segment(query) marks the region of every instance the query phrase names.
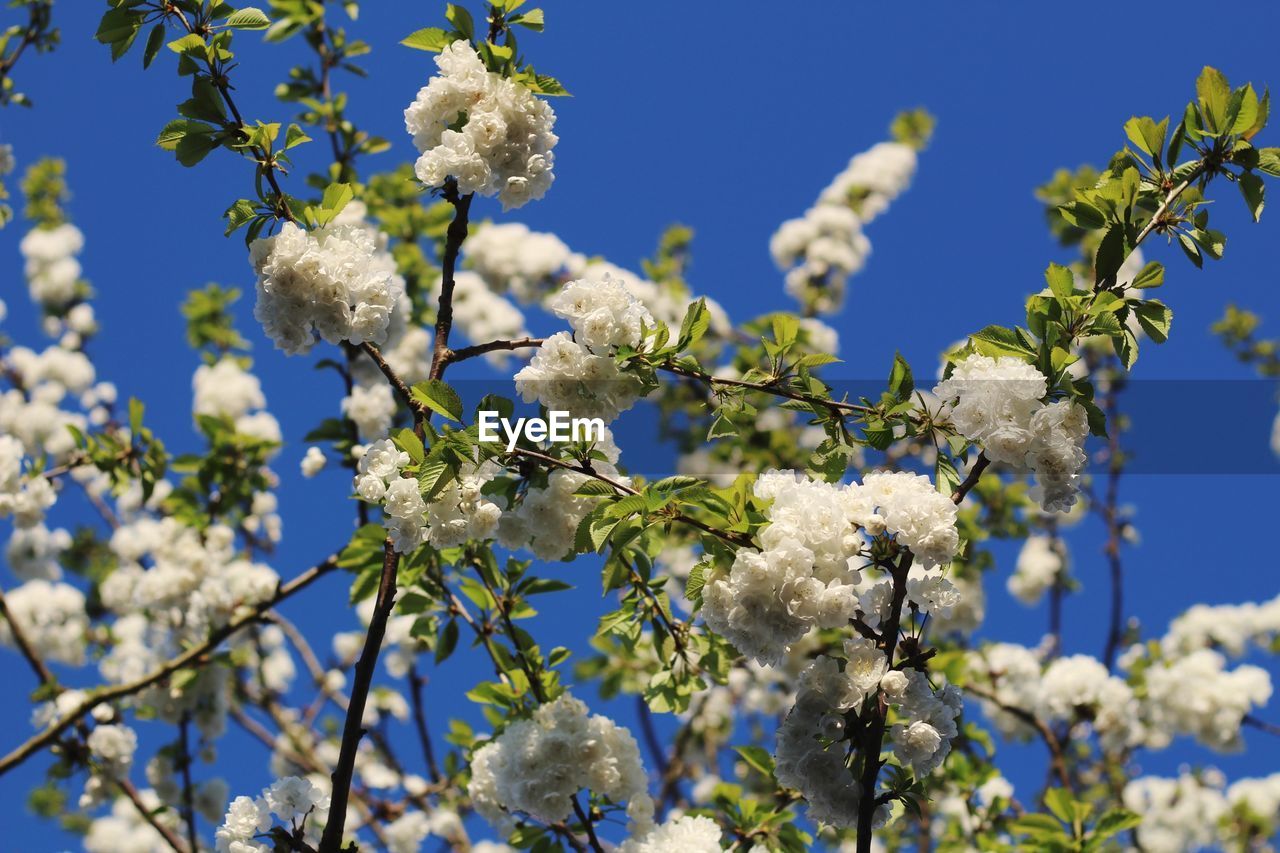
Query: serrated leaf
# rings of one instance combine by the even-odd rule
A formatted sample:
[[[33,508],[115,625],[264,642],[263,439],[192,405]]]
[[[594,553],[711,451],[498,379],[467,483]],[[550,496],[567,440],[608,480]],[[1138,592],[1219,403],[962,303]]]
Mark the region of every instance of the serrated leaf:
[[[1243,196],[1255,222],[1259,221],[1265,202],[1265,187],[1261,178],[1251,172],[1244,172],[1239,175],[1238,183]]]
[[[224,23],[230,28],[246,30],[256,30],[268,28],[272,23],[269,17],[259,9],[252,7],[246,7],[231,14]]]
[[[440,28],[428,27],[416,31],[401,41],[401,45],[415,49],[433,52],[440,52],[454,40],[453,35]]]
[[[410,390],[414,400],[434,412],[455,422],[461,422],[463,411],[462,403],[458,395],[450,386],[440,379],[429,379],[416,385]]]
[[[1045,273],[1045,278],[1051,292],[1059,298],[1066,298],[1072,295],[1074,288],[1074,275],[1067,267],[1051,262]]]

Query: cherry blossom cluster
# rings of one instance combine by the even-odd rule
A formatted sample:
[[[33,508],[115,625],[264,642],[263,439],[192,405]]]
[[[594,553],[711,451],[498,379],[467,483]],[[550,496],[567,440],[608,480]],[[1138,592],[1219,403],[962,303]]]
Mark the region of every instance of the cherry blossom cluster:
[[[424,501],[417,478],[400,476],[410,457],[387,439],[382,439],[367,448],[359,460],[353,486],[360,499],[383,506],[384,523],[397,551],[406,553],[427,542],[437,547],[449,547],[471,540],[483,540],[496,534],[503,508],[482,495],[481,490],[502,469],[494,460],[464,465],[450,483],[428,503]]]
[[[455,178],[459,194],[478,193],[483,196],[497,196],[507,211],[543,197],[554,179],[555,114],[549,105],[513,80],[487,70],[472,45],[460,39],[445,47],[435,59],[439,71],[420,92],[404,113],[406,127],[421,155],[415,165],[415,174],[428,187],[441,187],[447,178]]]
[[[1089,431],[1085,409],[1068,400],[1043,404],[1048,383],[1036,367],[1014,357],[993,358],[974,353],[955,363],[950,376],[934,387],[934,394],[951,405],[949,414],[956,429],[967,438],[980,444],[989,459],[1035,473],[1036,483],[1033,493],[1045,511],[1064,511],[1075,504],[1086,457],[1082,445]]]
[[[467,260],[473,269],[495,293],[510,292],[521,304],[550,303],[564,283],[577,280],[596,282],[616,279],[655,318],[671,328],[679,328],[689,307],[688,293],[682,287],[658,284],[637,273],[620,267],[600,258],[591,258],[573,251],[555,234],[532,231],[522,223],[497,223],[481,225],[467,243]],[[725,335],[731,327],[727,315],[717,301],[706,299],[711,332]]]
[[[430,368],[432,342],[431,333],[413,320],[413,306],[405,291],[405,283],[388,248],[390,238],[367,219],[367,206],[357,200],[348,203],[333,220],[333,225],[362,229],[374,243],[368,262],[375,274],[387,276],[397,296],[391,311],[384,340],[377,341],[383,358],[403,381],[411,385],[426,379]],[[394,419],[396,402],[392,391],[378,367],[367,354],[360,352],[351,359],[352,390],[341,402],[343,416],[355,423],[361,441],[374,441],[386,436]]]
[[[13,516],[18,528],[31,528],[41,524],[48,509],[54,505],[57,496],[51,483],[39,474],[32,475],[23,471],[24,444],[9,434],[0,435],[0,518]]]
[[[530,484],[521,501],[502,515],[497,532],[499,544],[513,550],[526,548],[540,559],[555,560],[567,558],[573,552],[578,528],[585,516],[598,505],[598,500],[575,494],[591,477],[587,474],[555,468],[548,473],[545,487]],[[597,474],[629,487],[631,480],[619,472],[616,466],[621,453],[607,428],[603,438],[595,443],[594,450],[603,455],[605,459],[592,459],[592,467]]]
[[[244,367],[241,360],[227,354],[214,363],[198,366],[193,377],[193,414],[225,418],[232,422],[237,433],[277,444],[283,439],[278,420],[266,409],[267,403],[258,378]]]
[[[1061,578],[1065,567],[1065,542],[1057,537],[1035,534],[1025,540],[1018,554],[1015,569],[1007,581],[1008,591],[1021,602],[1030,606],[1036,605],[1047,591]]]
[[[574,334],[559,332],[547,338],[531,361],[515,375],[516,388],[526,403],[538,401],[549,409],[564,410],[581,417],[598,417],[610,423],[635,403],[640,393],[639,382],[619,369],[613,355],[621,345],[642,351],[654,326],[654,318],[629,292],[620,281],[605,277],[602,281],[577,280],[569,283],[546,304],[552,312],[569,322]]]
[[[523,814],[548,823],[557,823],[572,817],[572,797],[583,788],[618,803],[627,801],[627,813],[635,834],[647,833],[653,824],[654,804],[647,792],[647,779],[637,744],[630,732],[602,715],[590,715],[586,705],[566,692],[554,701],[540,706],[530,718],[513,721],[501,734],[478,749],[472,757],[472,776],[468,791],[478,812],[497,828],[512,828],[515,814]]]
[[[818,202],[801,217],[784,222],[770,239],[770,251],[777,266],[786,273],[785,285],[788,293],[801,302],[823,312],[835,310],[843,303],[848,278],[861,270],[872,248],[861,228],[887,209],[892,201],[908,187],[916,169],[917,154],[910,146],[895,142],[883,142],[853,157],[848,165],[820,195]]]
[[[402,284],[383,264],[373,262],[378,245],[368,229],[357,225],[332,225],[308,232],[287,221],[278,234],[254,241],[250,248],[250,260],[257,274],[257,299],[254,314],[278,348],[291,355],[309,352],[317,335],[332,345],[346,341],[356,345],[366,342],[381,344],[386,338],[391,314],[401,296]]]
[[[682,853],[720,853],[722,847],[720,842],[721,832],[719,825],[710,818],[702,816],[682,816],[653,827],[649,832],[626,840],[617,849],[617,853],[669,853],[676,850]]]
[[[912,581],[912,597],[925,609],[946,610],[958,601],[953,584],[937,572],[923,571],[951,560],[959,546],[955,504],[935,490],[927,477],[904,472],[872,472],[862,484],[832,485],[789,471],[766,471],[754,486],[756,498],[773,501],[765,513],[770,523],[760,531],[761,551],[740,548],[730,569],[713,569],[703,586],[703,614],[708,626],[760,663],[776,664],[789,646],[815,627],[844,627],[859,609],[877,619],[890,603],[893,582],[885,578],[859,597],[868,536],[890,536],[914,552],[922,573]]]
[[[278,821],[290,833],[301,828],[306,839],[313,844],[319,839],[319,832],[327,820],[330,797],[309,779],[291,776],[279,779],[266,789],[256,799],[240,795],[231,802],[222,824],[216,832],[217,853],[270,853],[275,847],[266,835]]]
[[[1185,772],[1175,778],[1144,776],[1130,780],[1125,786],[1122,796],[1123,806],[1144,817],[1135,834],[1143,849],[1155,853],[1187,853],[1199,849],[1248,849],[1250,842],[1249,823],[1232,821],[1233,815],[1266,821],[1265,825],[1273,827],[1280,818],[1280,774],[1253,778],[1242,778],[1228,785],[1222,772],[1209,768],[1195,773]]]
[[[82,269],[77,257],[84,247],[84,236],[76,226],[69,222],[49,227],[37,227],[28,232],[20,243],[19,248],[25,260],[25,273],[31,298],[45,309],[59,311],[69,306],[79,295]]]

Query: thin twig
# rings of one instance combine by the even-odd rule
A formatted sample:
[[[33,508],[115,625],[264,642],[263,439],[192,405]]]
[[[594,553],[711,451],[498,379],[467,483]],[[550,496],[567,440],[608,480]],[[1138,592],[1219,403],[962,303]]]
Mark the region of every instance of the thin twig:
[[[130,800],[141,817],[156,831],[175,853],[188,853],[188,849],[180,838],[173,830],[161,823],[142,800],[139,792],[132,782],[126,778],[115,779],[117,785],[125,796]]]
[[[1052,768],[1062,786],[1069,791],[1074,790],[1066,767],[1064,750],[1061,742],[1050,727],[1033,713],[1027,710],[1003,701],[992,692],[978,685],[968,684],[962,688],[967,692],[979,698],[986,700],[1035,729],[1039,734],[1049,751]]]
[[[11,635],[15,645],[34,673],[42,686],[56,684],[56,679],[28,639],[23,628],[9,609],[2,590],[0,590],[0,615],[8,622]]]

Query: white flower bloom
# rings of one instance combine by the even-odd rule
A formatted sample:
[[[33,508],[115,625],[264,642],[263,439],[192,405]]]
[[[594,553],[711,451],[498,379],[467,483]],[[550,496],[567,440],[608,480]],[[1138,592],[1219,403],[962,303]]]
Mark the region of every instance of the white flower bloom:
[[[459,193],[498,197],[506,211],[543,197],[554,179],[555,114],[549,105],[520,84],[487,70],[467,40],[456,40],[442,50],[435,60],[440,73],[431,79],[405,111],[405,125],[421,155],[414,168],[419,179],[429,187],[440,187],[448,177],[456,178]]]

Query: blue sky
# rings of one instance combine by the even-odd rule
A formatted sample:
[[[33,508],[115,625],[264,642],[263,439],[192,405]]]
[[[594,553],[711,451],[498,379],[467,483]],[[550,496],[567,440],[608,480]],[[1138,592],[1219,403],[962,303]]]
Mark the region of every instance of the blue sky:
[[[1121,124],[1133,113],[1161,116],[1182,109],[1201,65],[1215,64],[1235,83],[1280,84],[1280,60],[1273,43],[1280,7],[1252,3],[1247,26],[1187,27],[1204,9],[1187,1],[1161,4],[1159,29],[1145,8],[1092,1],[1061,6],[983,2],[915,6],[818,2],[773,13],[765,4],[550,2],[547,34],[520,42],[540,71],[558,76],[576,97],[558,100],[557,182],[546,199],[505,217],[492,201],[477,202],[477,214],[557,233],[574,249],[634,268],[667,224],[678,221],[696,229],[691,283],[741,319],[789,305],[766,249],[778,222],[801,213],[852,154],[880,140],[898,109],[924,105],[939,118],[913,188],[868,229],[874,253],[837,318],[845,378],[879,378],[900,349],[923,375],[931,373],[940,349],[989,322],[1016,323],[1047,262],[1065,258],[1046,232],[1032,189],[1059,167],[1102,162],[1124,142]],[[242,241],[222,238],[221,210],[252,187],[250,167],[222,151],[190,171],[152,143],[187,91],[166,54],[144,75],[137,53],[112,67],[107,50],[91,41],[98,14],[65,2],[56,9],[64,44],[52,55],[23,58],[16,80],[37,106],[0,115],[0,142],[13,143],[21,168],[41,154],[65,157],[74,194],[70,212],[88,239],[82,258],[103,331],[92,347],[101,376],[148,403],[148,419],[177,453],[197,447],[190,419],[190,380],[198,358],[186,349],[178,306],[187,290],[212,281],[252,289]],[[1171,267],[1162,296],[1176,312],[1171,343],[1144,347],[1138,378],[1207,381],[1171,386],[1136,425],[1149,431],[1136,463],[1153,472],[1125,479],[1123,498],[1137,505],[1142,544],[1126,553],[1126,601],[1151,635],[1191,603],[1263,600],[1277,593],[1275,551],[1255,544],[1275,521],[1279,466],[1264,452],[1275,410],[1274,387],[1222,383],[1250,378],[1207,330],[1231,299],[1259,311],[1280,336],[1275,213],[1252,225],[1233,187],[1222,185],[1212,215],[1229,236],[1226,259],[1197,272],[1175,251],[1156,244],[1148,254]],[[279,463],[285,538],[274,565],[290,577],[340,545],[352,515],[343,475],[333,470],[305,484],[296,474],[303,433],[338,406],[335,376],[273,352],[245,305],[241,329],[253,343],[257,372],[287,438]],[[372,43],[369,80],[342,79],[356,123],[393,141],[393,150],[365,161],[364,170],[389,168],[413,155],[400,114],[430,73],[430,56],[396,46],[412,29],[437,24],[444,4],[369,2],[351,33]],[[1066,651],[1101,652],[1105,580],[1099,526],[1087,521],[1073,537],[1076,571],[1086,590],[1065,607]],[[237,99],[247,117],[286,121],[290,111],[270,94],[302,52],[302,44],[264,47],[247,33],[238,37]],[[600,600],[594,562],[549,568],[581,588],[530,625],[542,643],[580,648],[609,603]],[[0,779],[0,818],[8,850],[59,850],[76,842],[22,812],[24,793],[43,774],[43,757]],[[1146,771],[1172,773],[1182,764],[1214,764],[1233,776],[1280,768],[1280,742],[1250,731],[1247,755],[1215,756],[1185,741],[1141,760]],[[987,636],[1034,644],[1045,630],[1045,612],[1016,605],[1003,590],[1015,551],[998,547],[999,569],[988,581]],[[0,233],[7,333],[22,343],[42,345],[21,281],[20,221]],[[344,578],[323,580],[284,610],[320,645],[336,625],[350,629]],[[483,675],[480,660],[463,653],[433,674],[431,716],[437,733],[449,715],[477,718],[461,694]],[[0,709],[4,749],[26,736],[30,675],[16,655],[3,655],[0,674],[15,690]],[[269,782],[263,751],[232,732],[217,767],[239,794]],[[1006,771],[1026,797],[1043,779],[1043,757],[1036,748],[1009,749]],[[631,703],[594,703],[626,724],[634,718]],[[1167,439],[1170,434],[1210,442],[1198,447]],[[1280,145],[1280,123],[1262,141]]]

